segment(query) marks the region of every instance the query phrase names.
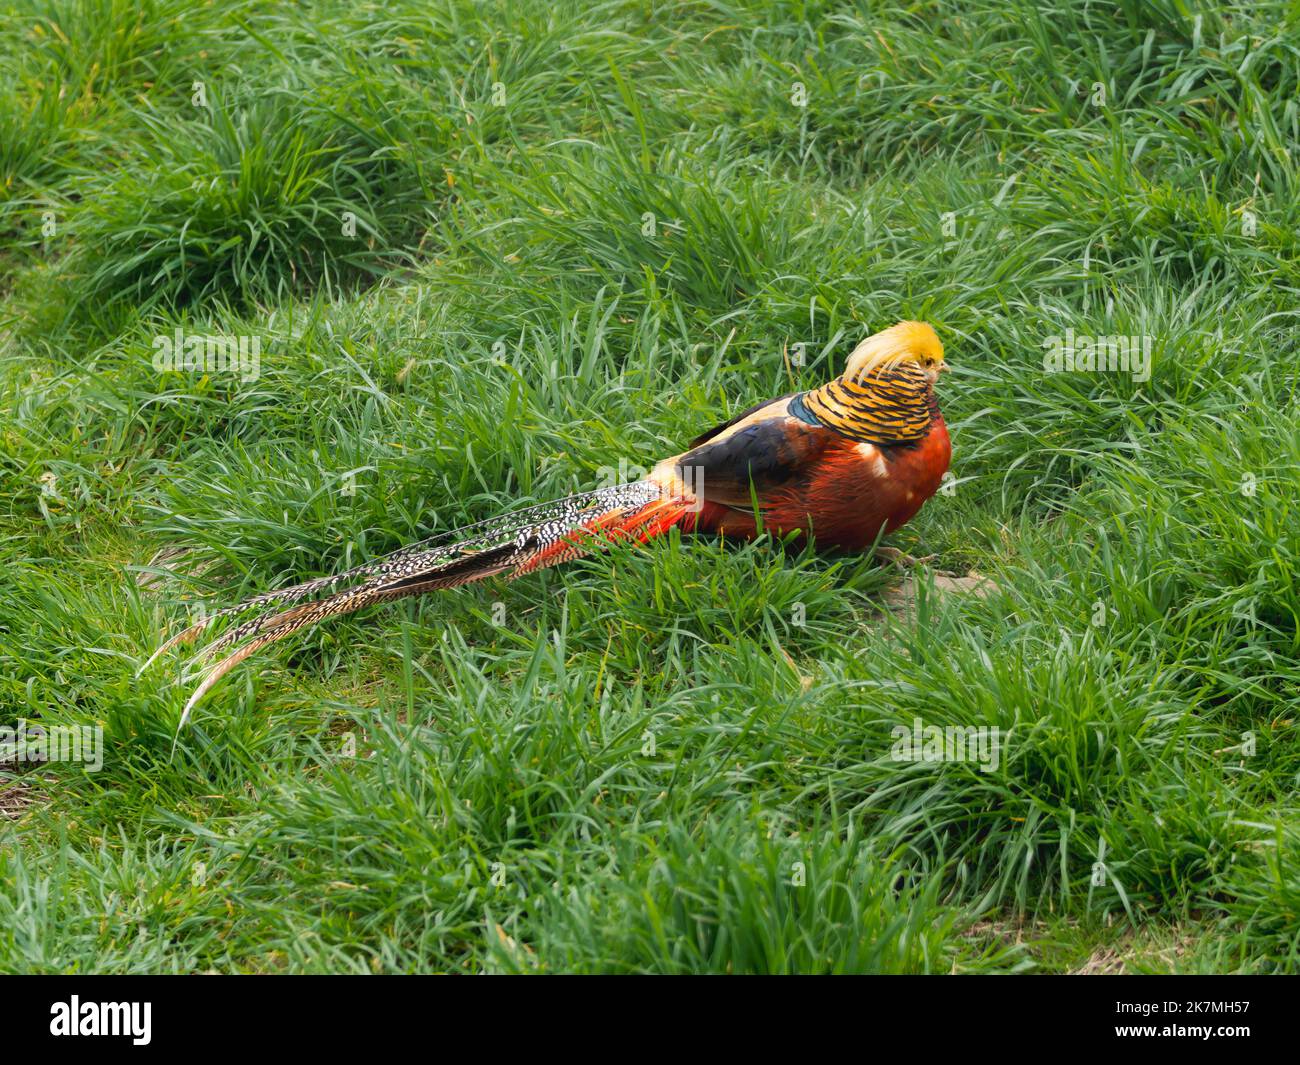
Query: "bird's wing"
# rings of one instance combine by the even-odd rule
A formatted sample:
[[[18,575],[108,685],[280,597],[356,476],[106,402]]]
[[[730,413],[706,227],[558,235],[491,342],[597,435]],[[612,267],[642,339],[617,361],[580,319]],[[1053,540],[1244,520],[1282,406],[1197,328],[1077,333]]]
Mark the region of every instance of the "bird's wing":
[[[702,442],[664,464],[700,499],[748,511],[756,497],[761,507],[770,493],[795,489],[806,479],[834,437],[828,430],[801,421],[788,413],[788,396],[750,410],[703,437]]]
[[[693,439],[690,443],[690,448],[694,449],[718,436],[733,426],[757,413],[770,407],[784,412],[786,401],[790,400],[796,393],[789,393],[773,400],[764,401],[749,408]]]

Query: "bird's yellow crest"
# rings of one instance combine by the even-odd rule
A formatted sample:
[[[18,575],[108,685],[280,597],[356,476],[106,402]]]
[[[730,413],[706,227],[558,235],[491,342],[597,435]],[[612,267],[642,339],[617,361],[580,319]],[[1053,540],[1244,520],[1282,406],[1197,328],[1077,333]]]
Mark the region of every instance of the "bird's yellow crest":
[[[852,381],[859,381],[869,374],[905,363],[912,363],[933,379],[942,371],[947,370],[942,343],[932,326],[925,322],[915,321],[902,321],[861,341],[849,356],[843,377]]]

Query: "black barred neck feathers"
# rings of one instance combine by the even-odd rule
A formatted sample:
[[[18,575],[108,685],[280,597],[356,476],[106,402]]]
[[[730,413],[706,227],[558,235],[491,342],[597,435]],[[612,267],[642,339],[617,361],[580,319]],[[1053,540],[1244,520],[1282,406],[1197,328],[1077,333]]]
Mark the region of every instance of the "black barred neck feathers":
[[[928,434],[932,420],[939,412],[931,383],[921,368],[912,363],[905,362],[879,368],[854,379],[845,375],[818,388],[798,395],[791,403],[790,412],[803,420],[823,426],[851,439],[883,446],[917,443]]]

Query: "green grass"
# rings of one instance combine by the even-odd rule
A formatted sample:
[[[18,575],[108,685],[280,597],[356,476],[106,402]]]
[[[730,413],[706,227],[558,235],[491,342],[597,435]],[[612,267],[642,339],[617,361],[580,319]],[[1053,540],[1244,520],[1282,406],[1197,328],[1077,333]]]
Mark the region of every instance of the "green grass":
[[[1286,3],[798,2],[230,3],[0,0],[0,720],[102,726],[103,769],[62,762],[0,766],[0,971],[1299,972],[1300,446],[1295,300],[1300,289],[1300,51],[1296,10]],[[954,367],[940,394],[955,444],[953,485],[893,540],[943,570],[992,577],[990,595],[943,594],[923,568],[914,611],[887,608],[898,573],[864,559],[678,537],[330,623],[257,656],[214,692],[173,745],[188,687],[175,657],[136,677],[160,638],[194,610],[352,565],[454,526],[638,472],[745,405],[828,378],[863,334],[909,316],[934,322]],[[1043,370],[1044,341],[1065,334],[1150,336],[1152,374]],[[1001,729],[999,764],[892,759],[895,734],[925,724]],[[156,339],[185,333],[258,339],[260,374],[155,368]]]

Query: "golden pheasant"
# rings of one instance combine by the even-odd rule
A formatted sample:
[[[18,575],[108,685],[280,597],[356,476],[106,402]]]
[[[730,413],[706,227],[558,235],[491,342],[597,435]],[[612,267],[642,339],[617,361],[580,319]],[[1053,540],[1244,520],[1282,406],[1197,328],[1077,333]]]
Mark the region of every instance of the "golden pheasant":
[[[643,542],[672,528],[748,538],[762,527],[778,534],[811,535],[819,546],[860,552],[909,520],[938,488],[951,458],[950,440],[933,388],[940,372],[947,369],[940,340],[928,323],[903,321],[862,341],[849,356],[844,373],[824,386],[761,403],[695,439],[688,450],[661,461],[644,481],[603,488],[503,515],[406,548],[367,565],[258,596],[211,615],[168,640],[149,661],[173,647],[197,639],[215,620],[254,608],[268,608],[207,645],[203,658],[233,647],[232,653],[209,668],[182,713],[182,725],[199,699],[227,672],[264,646],[316,622],[374,605],[499,575],[512,579],[572,558],[603,541],[630,538]]]

